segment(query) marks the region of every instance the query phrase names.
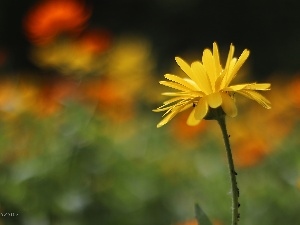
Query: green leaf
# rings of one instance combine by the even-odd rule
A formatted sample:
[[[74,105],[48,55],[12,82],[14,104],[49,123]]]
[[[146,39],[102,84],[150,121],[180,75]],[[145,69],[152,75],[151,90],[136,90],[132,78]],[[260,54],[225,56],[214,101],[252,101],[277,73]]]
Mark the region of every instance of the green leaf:
[[[199,205],[199,204],[196,203],[195,206],[196,220],[197,218],[198,225],[212,225],[212,224],[208,217]]]

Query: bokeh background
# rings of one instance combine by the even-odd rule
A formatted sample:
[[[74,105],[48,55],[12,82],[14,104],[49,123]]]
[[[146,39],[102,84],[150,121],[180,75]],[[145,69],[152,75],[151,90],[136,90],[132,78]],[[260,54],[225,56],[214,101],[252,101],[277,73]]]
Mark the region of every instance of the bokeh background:
[[[219,128],[215,121],[203,121],[198,127],[188,127],[185,123],[188,114],[183,112],[161,129],[155,128],[162,116],[150,110],[160,106],[164,98],[159,94],[167,89],[158,84],[166,72],[182,75],[173,57],[180,56],[190,62],[200,58],[203,50],[217,41],[224,62],[231,42],[236,46],[236,57],[247,47],[252,53],[234,82],[267,82],[272,84],[272,90],[265,94],[272,103],[272,109],[268,110],[238,95],[237,100],[239,116],[227,120],[241,195],[241,224],[247,225],[258,224],[271,225],[300,224],[300,159],[299,142],[300,126],[299,122],[300,100],[300,25],[300,1],[257,1],[147,0],[102,0],[98,1],[62,0],[27,1],[1,0],[0,9],[0,224],[15,225],[87,225],[195,225],[194,204],[199,203],[216,225],[230,224],[231,208],[230,187],[225,153]]]

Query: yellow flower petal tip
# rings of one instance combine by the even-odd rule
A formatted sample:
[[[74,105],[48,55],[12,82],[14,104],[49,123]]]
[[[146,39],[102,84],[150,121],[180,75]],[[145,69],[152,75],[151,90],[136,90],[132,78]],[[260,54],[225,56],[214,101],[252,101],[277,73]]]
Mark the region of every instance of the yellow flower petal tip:
[[[231,117],[235,117],[237,114],[237,108],[234,99],[234,93],[237,93],[255,101],[265,108],[270,109],[271,105],[270,101],[257,92],[270,90],[271,84],[267,83],[249,83],[247,84],[229,85],[236,76],[243,65],[249,56],[250,51],[246,48],[238,58],[233,57],[235,46],[231,44],[225,66],[221,66],[218,47],[216,42],[214,42],[212,50],[206,48],[203,52],[202,61],[198,60],[191,63],[190,65],[180,57],[176,56],[175,61],[181,69],[187,76],[183,78],[176,75],[168,74],[163,75],[168,81],[159,81],[160,84],[176,90],[177,91],[161,93],[163,95],[168,96],[171,98],[163,103],[165,104],[152,111],[157,112],[165,111],[164,117],[157,125],[158,128],[163,126],[179,113],[190,108],[194,107],[187,121],[188,125],[193,126],[198,125],[208,112],[209,108],[215,108],[222,107],[225,114]]]

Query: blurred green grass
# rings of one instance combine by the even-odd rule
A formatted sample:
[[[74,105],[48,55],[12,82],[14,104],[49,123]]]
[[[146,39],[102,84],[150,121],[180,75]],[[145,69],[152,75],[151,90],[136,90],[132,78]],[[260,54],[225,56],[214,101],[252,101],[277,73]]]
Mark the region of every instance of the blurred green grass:
[[[77,102],[69,102],[60,113],[42,119],[28,114],[21,115],[12,121],[1,121],[1,160],[0,191],[1,213],[12,212],[19,215],[17,217],[0,217],[3,224],[133,224],[174,224],[194,217],[193,204],[198,201],[210,217],[226,224],[230,221],[230,188],[223,144],[215,131],[199,134],[195,145],[185,144],[174,136],[171,126],[159,130],[154,125],[159,118],[147,109],[141,109],[131,120],[114,123],[92,109]],[[299,196],[299,142],[298,137],[300,130],[298,121],[293,131],[283,140],[276,150],[252,166],[238,169],[238,180],[241,193],[241,220],[243,224],[252,224],[256,222],[264,224],[294,224],[298,222]],[[214,121],[209,121],[207,126],[214,127]]]

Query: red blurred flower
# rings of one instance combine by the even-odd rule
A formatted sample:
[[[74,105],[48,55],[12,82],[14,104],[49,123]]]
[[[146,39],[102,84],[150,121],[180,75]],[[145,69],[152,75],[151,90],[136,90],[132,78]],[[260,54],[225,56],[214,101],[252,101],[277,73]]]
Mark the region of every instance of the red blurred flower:
[[[80,39],[79,40],[79,44],[82,49],[88,52],[93,53],[100,53],[108,49],[111,43],[111,36],[109,32],[104,30],[91,30],[89,31],[84,33]]]
[[[46,44],[50,42],[58,35],[64,33],[77,34],[82,31],[84,27],[86,22],[89,18],[91,14],[90,10],[86,8],[82,2],[78,0],[45,0],[31,9],[28,13],[24,20],[24,27],[27,34],[30,40],[34,43],[40,45]]]

